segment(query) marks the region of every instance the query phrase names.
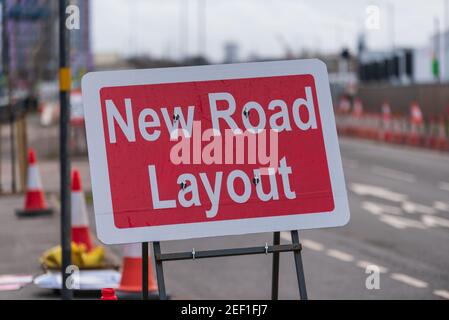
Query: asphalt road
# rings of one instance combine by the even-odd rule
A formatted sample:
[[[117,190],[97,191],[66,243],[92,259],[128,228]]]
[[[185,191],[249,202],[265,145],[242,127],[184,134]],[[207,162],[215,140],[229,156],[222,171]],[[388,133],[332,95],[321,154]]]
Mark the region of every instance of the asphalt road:
[[[304,247],[303,260],[309,298],[314,299],[449,299],[449,154],[345,138],[341,138],[340,143],[351,211],[351,219],[347,227],[301,231],[300,237]],[[271,255],[248,256],[169,262],[165,263],[164,268],[167,289],[173,299],[269,299],[271,286]],[[163,242],[162,249],[167,252],[251,246],[262,246],[272,241],[272,234],[251,235]],[[285,253],[281,255],[279,295],[281,299],[298,299],[298,290],[292,254]],[[37,268],[37,255],[24,248],[25,243],[21,243],[23,255],[17,249],[13,258],[23,261],[8,263],[14,266],[14,271],[6,264],[0,263],[0,273],[31,272]],[[17,292],[0,292],[0,298],[23,298],[46,297],[44,293],[35,288],[27,287]],[[379,288],[370,289],[366,288],[367,265],[379,271]],[[51,223],[33,222],[44,228],[49,228],[47,238],[58,239],[57,217]],[[282,242],[290,241],[289,233],[282,233]],[[4,228],[6,218],[1,217],[0,229]],[[121,255],[121,247],[115,246],[112,250]],[[20,200],[10,200],[10,207]],[[7,250],[0,247],[3,257]],[[39,241],[35,241],[34,247],[39,247]],[[42,228],[40,238],[44,237]]]
[[[304,246],[303,259],[309,299],[426,299],[449,298],[449,155],[429,151],[343,138],[340,143],[351,211],[351,222],[345,227],[299,232]],[[271,256],[250,256],[184,262],[167,262],[165,272],[167,287],[175,296],[197,299],[212,298],[270,298]],[[271,241],[272,234],[168,242],[163,244],[163,250],[168,251],[260,245]],[[295,276],[292,253],[281,254],[280,298],[293,299],[298,298],[298,290]],[[365,284],[367,276],[366,265],[376,265],[380,272],[378,289],[367,289]],[[291,241],[288,233],[283,233],[283,242]]]

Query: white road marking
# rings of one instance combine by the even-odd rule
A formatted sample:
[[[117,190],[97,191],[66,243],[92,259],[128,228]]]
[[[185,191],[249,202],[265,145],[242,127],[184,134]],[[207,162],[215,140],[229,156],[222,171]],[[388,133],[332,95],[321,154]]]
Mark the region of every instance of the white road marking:
[[[423,215],[421,218],[423,224],[429,227],[444,227],[449,228],[449,220],[441,217],[428,215]]]
[[[397,229],[405,229],[410,228],[423,229],[427,229],[427,227],[422,223],[421,222],[406,218],[397,216],[385,215],[380,215],[379,220]]]
[[[440,189],[445,191],[449,191],[449,183],[447,182],[440,182],[438,186]]]
[[[445,211],[449,212],[449,204],[446,203],[441,201],[435,201],[433,205],[434,208],[441,211]]]
[[[402,202],[407,200],[407,195],[394,192],[388,189],[381,187],[371,185],[356,183],[351,183],[348,188],[353,192],[359,195],[366,195],[375,197],[394,202]]]
[[[388,271],[388,269],[387,268],[374,263],[363,260],[358,260],[360,261],[357,261],[356,265],[361,268],[365,269],[370,266],[376,266],[379,270],[379,272],[383,273],[387,273]]]
[[[338,250],[330,249],[326,251],[326,255],[327,255],[330,257],[332,257],[342,261],[349,262],[353,261],[354,259],[354,257],[353,256],[349,254]]]
[[[380,204],[368,201],[364,201],[362,204],[362,208],[371,213],[374,215],[380,215],[384,213],[392,214],[397,215],[401,215],[402,213],[401,209],[396,207]]]
[[[416,278],[400,273],[392,273],[389,278],[417,288],[426,288],[430,285],[428,283]],[[332,257],[345,262],[351,262],[355,261],[354,256],[345,252],[338,250],[332,249],[328,249],[325,253],[327,256]],[[306,239],[302,239],[301,244],[305,247],[312,250],[321,252],[325,249],[324,245],[318,242],[312,240]],[[388,269],[375,263],[370,262],[365,260],[356,260],[356,266],[366,270],[367,267],[372,266],[376,266],[380,273],[388,273]],[[433,294],[444,299],[449,299],[449,291],[445,290],[434,290]],[[289,232],[281,232],[281,238],[287,241],[291,241],[291,236]],[[394,216],[382,216],[384,217],[399,218]],[[408,219],[404,219],[407,221]]]
[[[407,275],[399,273],[394,273],[390,275],[391,278],[395,280],[406,284],[417,288],[424,288],[428,287],[428,283],[427,283],[423,281]]]
[[[324,249],[324,245],[321,245],[323,244],[311,240],[305,239],[304,238],[301,242],[302,245],[306,248],[316,251],[323,251]]]
[[[400,205],[405,212],[413,214],[415,213],[430,214],[435,214],[436,210],[432,207],[427,206],[416,203],[406,200]]]
[[[437,290],[433,291],[433,294],[440,297],[445,299],[449,299],[449,291],[445,290]]]
[[[375,166],[370,170],[374,173],[380,176],[411,183],[412,182],[416,181],[416,179],[414,175],[409,173],[407,173],[400,171],[387,168],[378,166]]]

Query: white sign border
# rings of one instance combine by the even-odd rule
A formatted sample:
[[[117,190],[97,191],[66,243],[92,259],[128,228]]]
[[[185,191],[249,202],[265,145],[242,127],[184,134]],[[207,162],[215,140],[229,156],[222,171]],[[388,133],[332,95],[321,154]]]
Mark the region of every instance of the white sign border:
[[[318,59],[279,61],[204,66],[94,72],[86,74],[82,80],[82,89],[88,149],[96,225],[98,238],[105,244],[114,244],[172,240],[253,233],[309,229],[342,226],[348,223],[350,216],[347,194],[339,147],[326,65]],[[314,77],[325,146],[335,206],[333,211],[320,213],[294,214],[282,216],[239,219],[231,220],[143,227],[125,229],[116,227],[114,221],[102,118],[100,98],[100,89],[106,87],[216,80],[277,76],[302,75],[310,74]]]

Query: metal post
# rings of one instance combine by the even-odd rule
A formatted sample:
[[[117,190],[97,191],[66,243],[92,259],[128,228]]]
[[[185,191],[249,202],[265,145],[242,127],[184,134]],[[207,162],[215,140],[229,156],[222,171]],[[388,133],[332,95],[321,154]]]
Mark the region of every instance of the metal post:
[[[300,298],[303,300],[307,300],[307,293],[303,267],[301,253],[300,251],[295,251],[293,252],[294,256],[295,264],[298,282]],[[295,244],[299,244],[299,237],[298,232],[297,230],[293,230],[292,232],[291,230],[292,243]]]
[[[148,242],[142,242],[142,300],[147,300],[149,299],[148,288],[148,266],[149,268],[148,262],[149,264],[148,257]]]
[[[69,34],[65,24],[67,0],[59,0],[59,59],[60,109],[60,179],[61,221],[61,235],[62,261],[62,299],[67,300],[73,298],[73,291],[69,287],[67,282],[69,275],[66,271],[68,266],[71,265],[71,218],[70,195],[70,162],[68,145],[69,141],[70,102],[69,102],[71,82],[71,74],[69,64]]]
[[[153,250],[155,259],[156,275],[157,279],[159,296],[160,300],[167,300],[164,280],[162,260],[160,260],[161,256],[160,242],[153,242]]]
[[[2,169],[2,125],[0,122],[0,195],[3,191],[2,182],[2,173],[1,175]]]
[[[272,290],[271,297],[272,295],[272,300],[278,300],[279,277],[279,252],[273,252],[272,273]],[[280,243],[280,232],[274,232],[273,235],[273,246],[279,245]]]
[[[6,0],[2,0],[2,60],[3,76],[5,80],[6,86],[8,106],[9,119],[10,123],[10,142],[11,180],[11,190],[13,194],[17,191],[16,182],[16,158],[15,141],[14,118],[13,102],[12,81],[10,71],[9,41],[8,28],[8,20],[7,5]]]
[[[26,128],[26,112],[23,112],[18,119],[16,123],[17,139],[16,138],[17,144],[17,152],[19,168],[19,177],[20,177],[19,181],[20,183],[18,189],[20,193],[26,189],[27,167],[27,150],[28,148]]]

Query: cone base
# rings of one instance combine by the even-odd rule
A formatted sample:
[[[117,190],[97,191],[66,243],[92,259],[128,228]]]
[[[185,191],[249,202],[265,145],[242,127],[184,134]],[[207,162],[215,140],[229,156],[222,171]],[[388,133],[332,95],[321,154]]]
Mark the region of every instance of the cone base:
[[[119,300],[142,300],[142,292],[130,292],[116,289],[116,296],[117,296]],[[149,300],[160,300],[159,295],[157,291],[149,291],[148,298],[149,296]],[[169,297],[167,294],[167,299],[169,299]]]
[[[35,217],[52,215],[54,210],[51,208],[47,208],[45,209],[24,210],[16,210],[15,212],[17,217],[24,218],[31,218]]]
[[[117,290],[123,292],[130,292],[141,293],[142,289],[142,259],[134,257],[125,257],[123,261],[122,274],[120,284]],[[148,288],[149,292],[153,292],[157,291],[157,285],[153,277],[152,267],[149,264],[148,277]]]

